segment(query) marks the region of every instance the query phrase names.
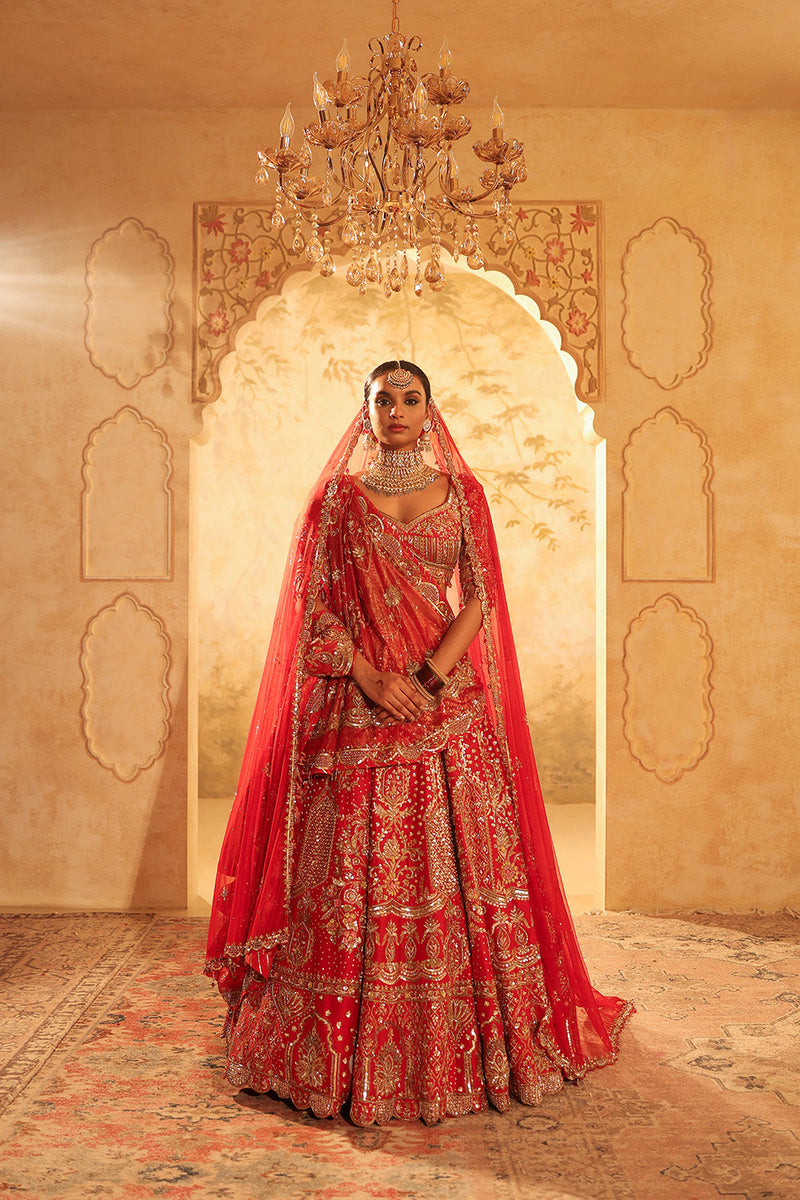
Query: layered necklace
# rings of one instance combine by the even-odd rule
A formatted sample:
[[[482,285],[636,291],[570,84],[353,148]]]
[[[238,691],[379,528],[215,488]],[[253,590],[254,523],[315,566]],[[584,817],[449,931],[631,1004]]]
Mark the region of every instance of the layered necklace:
[[[410,449],[399,450],[387,449],[379,444],[376,456],[360,478],[364,486],[375,493],[386,496],[402,495],[424,490],[440,473],[424,462],[420,449],[416,446]]]

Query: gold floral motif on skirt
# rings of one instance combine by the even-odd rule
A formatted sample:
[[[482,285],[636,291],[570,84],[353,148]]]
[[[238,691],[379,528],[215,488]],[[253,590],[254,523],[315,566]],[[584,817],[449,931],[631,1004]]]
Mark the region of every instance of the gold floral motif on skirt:
[[[485,1108],[488,1100],[503,1110],[512,1094],[531,1104],[562,1086],[562,1071],[547,1054],[549,1012],[515,819],[499,749],[488,725],[482,721],[439,753],[427,754],[416,762],[309,776],[298,800],[293,833],[294,883],[288,944],[278,949],[269,980],[247,990],[229,1033],[227,1076],[238,1085],[274,1091],[321,1115],[337,1112],[347,1100],[355,1123],[422,1117],[427,1121]]]

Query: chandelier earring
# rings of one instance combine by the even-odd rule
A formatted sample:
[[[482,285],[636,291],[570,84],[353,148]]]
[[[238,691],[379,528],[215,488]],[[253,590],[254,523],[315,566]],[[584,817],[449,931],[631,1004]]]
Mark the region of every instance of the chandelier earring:
[[[426,452],[431,450],[431,443],[429,435],[432,428],[432,420],[429,415],[423,424],[421,436],[418,438],[417,445],[419,451]]]
[[[378,443],[374,433],[372,427],[368,412],[365,407],[362,414],[362,444],[367,452],[373,451]]]

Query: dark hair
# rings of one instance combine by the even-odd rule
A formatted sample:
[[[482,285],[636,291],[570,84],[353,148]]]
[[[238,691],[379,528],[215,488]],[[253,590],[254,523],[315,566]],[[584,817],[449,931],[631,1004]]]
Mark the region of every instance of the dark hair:
[[[431,400],[431,387],[428,377],[422,369],[412,362],[404,360],[392,360],[380,364],[374,368],[366,378],[364,386],[364,400],[367,404],[372,386],[379,377],[390,372],[398,367],[410,372],[422,383],[425,392],[426,402]]]

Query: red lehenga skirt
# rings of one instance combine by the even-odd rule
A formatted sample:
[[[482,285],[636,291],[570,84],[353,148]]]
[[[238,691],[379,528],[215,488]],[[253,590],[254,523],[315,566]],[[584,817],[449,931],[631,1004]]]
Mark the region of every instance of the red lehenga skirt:
[[[612,1061],[631,1005],[592,989],[563,899],[539,793],[496,553],[469,551],[477,528],[489,539],[489,518],[478,498],[450,499],[407,525],[390,520],[346,477],[328,518],[330,530],[287,575],[282,613],[295,614],[291,637],[277,621],[218,875],[206,966],[229,1000],[227,1077],[236,1085],[276,1093],[323,1117],[348,1108],[356,1124],[422,1117],[427,1122],[510,1103],[510,1096],[532,1104],[590,1070]],[[442,637],[453,618],[445,594],[457,563],[460,595],[481,593],[484,618],[480,681],[471,655],[456,665],[436,705],[411,721],[382,729],[348,672],[354,642],[379,669],[411,670]],[[291,677],[286,649],[297,636],[301,692],[280,682]],[[301,623],[292,601],[306,575],[312,580]],[[314,564],[325,564],[325,578],[312,588]],[[463,518],[471,510],[469,540]]]
[[[227,1076],[235,1085],[275,1092],[320,1116],[336,1114],[349,1099],[351,1119],[358,1124],[422,1117],[427,1122],[486,1108],[488,1102],[504,1111],[512,1095],[530,1104],[563,1087],[564,1065],[551,1031],[550,1006],[541,966],[514,812],[498,744],[485,718],[435,752],[410,763],[345,769],[309,776],[298,797],[292,841],[294,864],[288,943],[278,949],[269,978],[250,982],[228,1032]]]

